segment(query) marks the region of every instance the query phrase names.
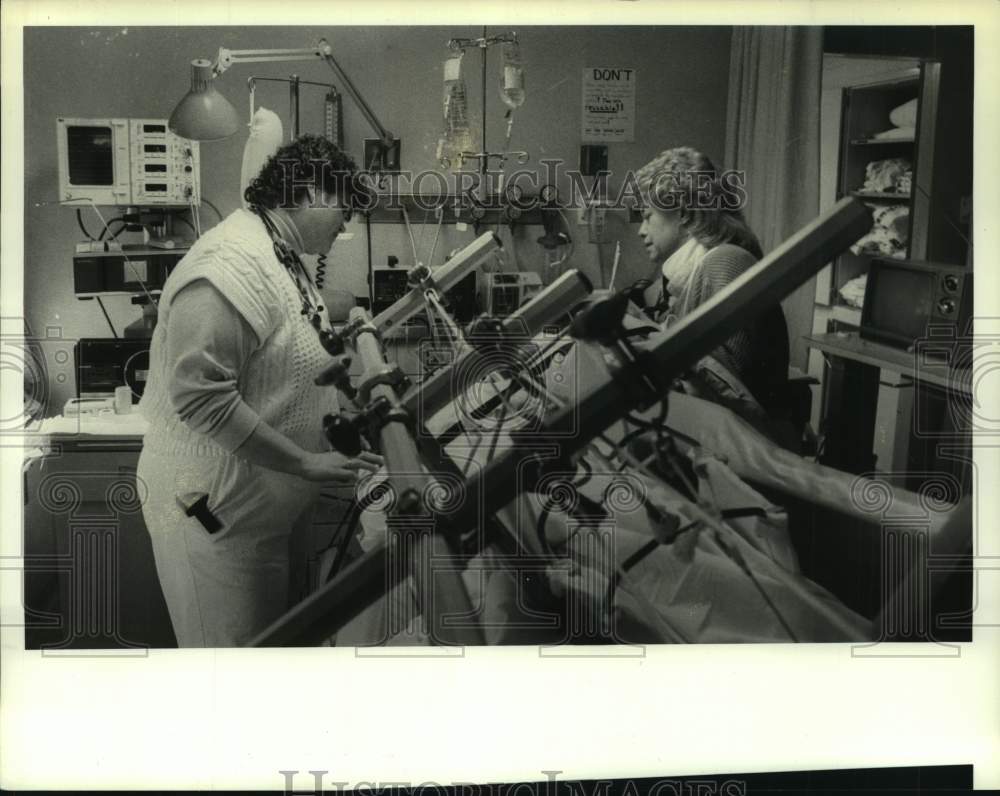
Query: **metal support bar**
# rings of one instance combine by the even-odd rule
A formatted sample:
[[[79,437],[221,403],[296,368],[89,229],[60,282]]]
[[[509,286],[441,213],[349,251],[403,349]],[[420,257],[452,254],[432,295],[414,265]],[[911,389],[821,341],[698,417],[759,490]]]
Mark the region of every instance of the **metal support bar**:
[[[486,28],[484,25],[483,30],[483,39],[484,43],[481,50],[481,85],[482,117],[481,121],[482,133],[481,139],[483,153],[488,152],[487,141],[487,121],[486,116],[487,80],[487,67],[488,41],[486,35]],[[487,188],[486,183],[486,175],[488,168],[487,158],[480,159],[480,166],[479,170],[481,177],[481,181],[482,191],[484,196]]]
[[[299,77],[295,73],[289,77],[290,105],[290,114],[292,127],[290,140],[294,141],[298,137],[300,128],[300,112],[299,108],[300,90]]]
[[[292,78],[261,77],[263,76],[252,76],[247,79],[248,84],[248,88],[253,89],[255,83],[259,81],[264,82],[276,82],[289,83]],[[336,91],[336,87],[333,83],[304,80],[295,76],[299,85],[311,85],[325,88],[329,90]]]
[[[478,266],[491,253],[502,246],[498,237],[491,231],[481,235],[474,241],[459,252],[446,263],[434,270],[433,279],[441,292],[445,292],[458,283]],[[414,287],[408,294],[380,313],[372,321],[380,333],[399,326],[412,316],[424,309],[423,292],[420,287]]]
[[[319,44],[324,60],[341,82],[343,90],[350,95],[353,100],[358,106],[369,123],[377,131],[383,147],[390,147],[395,140],[393,135],[385,129],[379,120],[350,79],[333,57],[331,47],[325,40],[321,40]]]
[[[314,48],[276,49],[242,50],[232,50],[225,48],[220,48],[215,62],[212,69],[216,75],[221,74],[234,64],[306,60],[314,60],[324,56],[319,47]]]
[[[325,39],[321,39],[315,48],[235,50],[220,47],[213,69],[214,74],[219,75],[235,64],[244,63],[280,62],[323,59],[341,82],[344,91],[349,94],[378,135],[383,147],[390,147],[395,140],[393,134],[386,130],[348,76],[333,57],[331,47]]]
[[[501,336],[515,345],[528,343],[549,324],[585,299],[592,289],[591,283],[580,271],[572,270],[566,272],[503,322]],[[488,362],[497,363],[497,359],[484,350],[476,349],[459,358],[451,367],[438,371],[404,397],[402,403],[405,409],[414,416],[426,420],[457,397],[454,374],[459,367],[463,372],[487,375],[483,367]]]
[[[871,212],[857,200],[847,197],[801,230],[707,302],[654,339],[640,366],[656,368],[659,380],[664,383],[671,374],[677,374],[746,326],[759,312],[781,300],[872,227]],[[362,609],[377,600],[395,585],[384,565],[387,553],[380,543],[339,576],[253,640],[254,647],[293,643],[299,638],[324,638],[332,634]],[[577,406],[559,410],[543,422],[542,429],[523,436],[536,446],[552,445],[563,459],[589,444],[593,437],[635,409],[642,408],[643,394],[630,391],[627,378],[608,376],[582,397]],[[519,461],[529,454],[517,443],[468,478],[465,501],[449,518],[454,527],[462,531],[476,527],[483,516],[490,516],[517,496]],[[513,434],[516,443],[523,435]]]
[[[454,555],[451,541],[441,533],[441,523],[426,504],[435,478],[424,469],[412,432],[403,420],[404,412],[391,414],[380,430],[379,435],[391,485],[396,496],[393,514],[400,521],[398,530],[410,536],[411,545],[397,545],[396,550],[410,548],[409,569],[425,619],[430,622],[434,641],[446,644],[482,644],[482,635],[477,624],[459,623],[452,627],[444,627],[442,619],[448,617],[469,616],[473,613],[470,600],[459,572],[454,566],[441,567],[441,559],[450,560]],[[351,312],[351,320],[361,325],[354,339],[356,350],[366,373],[375,373],[386,368],[387,364],[381,345],[366,310],[354,307]],[[393,386],[379,382],[370,387],[371,397],[397,403],[398,399]]]

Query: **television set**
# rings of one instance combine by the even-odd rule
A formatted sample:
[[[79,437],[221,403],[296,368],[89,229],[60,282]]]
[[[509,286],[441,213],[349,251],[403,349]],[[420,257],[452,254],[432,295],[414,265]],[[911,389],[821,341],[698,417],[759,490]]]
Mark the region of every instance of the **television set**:
[[[877,257],[870,262],[861,317],[860,334],[862,338],[905,349],[912,349],[918,341],[932,334],[936,337],[950,336],[957,339],[972,332],[971,325],[973,306],[973,281],[971,268],[960,266]]]

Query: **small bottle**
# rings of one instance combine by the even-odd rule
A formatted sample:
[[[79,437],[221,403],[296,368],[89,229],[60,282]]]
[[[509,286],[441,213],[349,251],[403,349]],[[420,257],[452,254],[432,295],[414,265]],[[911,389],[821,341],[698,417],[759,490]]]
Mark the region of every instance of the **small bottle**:
[[[518,41],[504,42],[502,46],[502,70],[500,86],[500,96],[504,103],[513,110],[520,107],[525,100],[524,77],[520,49]]]
[[[130,386],[117,386],[114,391],[114,412],[117,414],[129,414],[132,410],[132,390]]]

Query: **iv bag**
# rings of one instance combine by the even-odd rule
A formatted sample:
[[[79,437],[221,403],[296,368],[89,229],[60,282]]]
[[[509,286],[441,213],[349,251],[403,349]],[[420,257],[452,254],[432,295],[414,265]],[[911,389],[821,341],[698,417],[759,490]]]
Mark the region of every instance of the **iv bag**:
[[[502,70],[500,82],[500,96],[504,103],[513,110],[522,105],[525,99],[524,78],[519,43],[515,42],[504,42],[502,46]]]
[[[469,127],[466,88],[460,72],[463,54],[459,53],[444,62],[444,136],[438,140],[437,159],[446,167],[457,169],[461,167],[461,154],[472,150],[473,146],[471,131]]]
[[[246,209],[247,203],[243,195],[247,187],[259,173],[269,157],[280,148],[283,138],[282,122],[276,113],[261,106],[253,115],[249,136],[244,148],[240,180],[240,193],[242,204]]]

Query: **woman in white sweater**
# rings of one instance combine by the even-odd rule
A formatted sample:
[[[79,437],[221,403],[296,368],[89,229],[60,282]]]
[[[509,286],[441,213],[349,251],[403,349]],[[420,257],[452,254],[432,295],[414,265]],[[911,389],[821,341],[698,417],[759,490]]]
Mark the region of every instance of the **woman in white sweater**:
[[[312,270],[298,256],[311,253],[323,259],[350,216],[356,186],[354,162],[323,137],[304,136],[278,150],[245,191],[249,209],[239,209],[198,240],[168,279],[159,303],[158,324],[151,344],[149,381],[139,408],[150,422],[138,468],[139,487],[147,492],[142,512],[152,540],[157,569],[179,646],[234,646],[249,640],[288,609],[289,535],[307,523],[324,482],[353,483],[360,471],[378,466],[380,458],[367,453],[354,460],[330,451],[321,431],[323,414],[338,410],[334,390],[314,385],[314,379],[331,361],[323,343],[331,328]]]

